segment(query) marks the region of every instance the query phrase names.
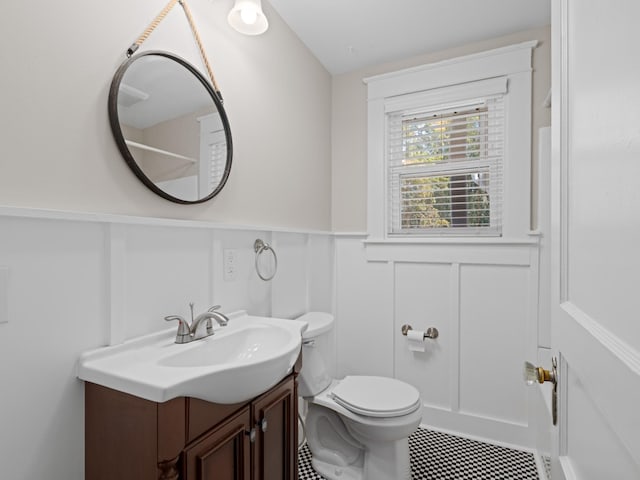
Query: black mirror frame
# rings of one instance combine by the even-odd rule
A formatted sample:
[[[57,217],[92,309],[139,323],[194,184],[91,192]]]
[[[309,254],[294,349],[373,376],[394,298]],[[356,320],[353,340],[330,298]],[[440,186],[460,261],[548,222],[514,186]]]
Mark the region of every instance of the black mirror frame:
[[[108,108],[111,129],[119,151],[132,171],[145,186],[164,199],[181,204],[197,204],[205,202],[216,196],[220,192],[227,182],[230,172],[233,154],[233,147],[230,127],[227,115],[221,100],[209,82],[195,67],[185,60],[169,52],[157,50],[151,50],[134,54],[122,63],[116,72],[112,81],[109,93]],[[227,155],[224,173],[218,185],[210,194],[205,197],[192,201],[174,197],[156,186],[145,174],[137,163],[126,143],[120,125],[117,102],[120,84],[125,73],[132,63],[141,58],[149,55],[154,55],[168,58],[182,65],[200,81],[211,97],[219,113],[224,128],[227,150]]]

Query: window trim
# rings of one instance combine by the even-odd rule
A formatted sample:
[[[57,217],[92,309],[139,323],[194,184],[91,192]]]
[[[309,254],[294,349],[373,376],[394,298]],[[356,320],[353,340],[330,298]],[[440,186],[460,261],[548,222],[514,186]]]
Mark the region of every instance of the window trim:
[[[397,242],[399,238],[408,238],[413,242],[436,237],[443,241],[457,238],[456,232],[446,232],[438,235],[392,234],[387,231],[388,219],[390,212],[387,196],[386,141],[386,127],[387,113],[400,110],[408,110],[425,106],[433,107],[478,98],[501,89],[508,90],[503,99],[506,118],[504,144],[502,234],[501,240],[505,242],[529,238],[531,202],[531,140],[532,50],[538,45],[537,40],[519,44],[364,79],[367,85],[368,101],[368,232],[370,242]]]

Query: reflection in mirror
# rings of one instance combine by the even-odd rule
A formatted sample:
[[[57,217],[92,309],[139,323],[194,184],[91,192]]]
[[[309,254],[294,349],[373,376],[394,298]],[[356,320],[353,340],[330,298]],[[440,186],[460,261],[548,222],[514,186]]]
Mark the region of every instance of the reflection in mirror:
[[[167,199],[179,203],[199,203],[209,199],[219,192],[226,182],[231,167],[232,151],[231,135],[225,111],[209,83],[195,68],[180,58],[168,53],[152,51],[138,54],[126,61],[117,72],[112,83],[109,101],[109,111],[113,133],[121,152],[129,165],[140,179],[152,190]]]

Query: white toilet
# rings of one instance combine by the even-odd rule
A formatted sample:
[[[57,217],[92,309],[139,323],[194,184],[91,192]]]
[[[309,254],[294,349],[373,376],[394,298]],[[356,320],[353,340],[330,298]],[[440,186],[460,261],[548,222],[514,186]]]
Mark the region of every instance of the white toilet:
[[[422,418],[422,404],[418,390],[408,384],[392,378],[369,376],[348,376],[341,380],[332,379],[328,374],[325,365],[327,341],[333,326],[333,316],[327,313],[309,312],[298,319],[308,323],[309,327],[303,334],[302,360],[303,364],[299,379],[299,394],[309,402],[305,423],[307,441],[312,457],[312,465],[316,471],[329,480],[409,480],[411,476],[409,457],[408,436],[416,430]]]

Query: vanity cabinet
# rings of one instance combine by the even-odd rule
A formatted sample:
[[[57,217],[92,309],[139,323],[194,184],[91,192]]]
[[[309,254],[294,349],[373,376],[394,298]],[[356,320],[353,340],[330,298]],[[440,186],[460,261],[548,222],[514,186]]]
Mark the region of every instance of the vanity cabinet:
[[[209,480],[213,479],[238,480],[251,480],[251,445],[248,433],[252,427],[250,423],[250,407],[248,406],[218,427],[214,429],[203,438],[185,449],[183,471],[185,480]]]
[[[256,430],[253,459],[253,473],[251,480],[297,479],[297,392],[294,385],[288,384],[281,384],[280,386],[261,396],[252,403],[252,420]]]
[[[182,397],[160,404],[91,383],[85,383],[85,480],[297,480],[297,387],[294,373],[288,376],[272,389],[249,402],[231,405],[212,404],[198,399]]]

